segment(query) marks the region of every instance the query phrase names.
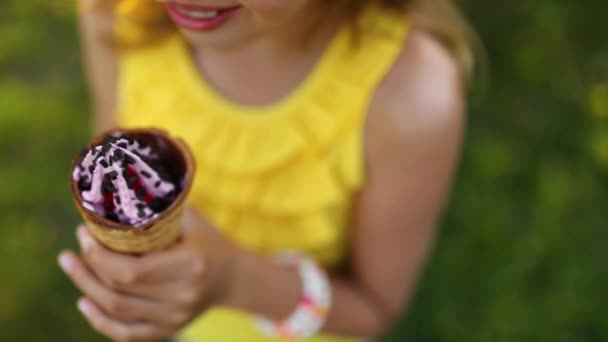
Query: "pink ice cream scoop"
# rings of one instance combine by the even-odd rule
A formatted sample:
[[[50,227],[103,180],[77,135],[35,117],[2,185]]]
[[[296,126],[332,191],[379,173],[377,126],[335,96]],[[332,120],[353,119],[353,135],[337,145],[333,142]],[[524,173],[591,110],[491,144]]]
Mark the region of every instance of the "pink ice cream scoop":
[[[154,219],[174,201],[181,185],[173,183],[160,161],[159,156],[153,149],[142,142],[121,134],[106,138],[102,144],[94,146],[87,150],[83,151],[83,157],[73,170],[72,179],[76,182],[81,193],[83,208],[110,220],[135,227],[140,227]]]

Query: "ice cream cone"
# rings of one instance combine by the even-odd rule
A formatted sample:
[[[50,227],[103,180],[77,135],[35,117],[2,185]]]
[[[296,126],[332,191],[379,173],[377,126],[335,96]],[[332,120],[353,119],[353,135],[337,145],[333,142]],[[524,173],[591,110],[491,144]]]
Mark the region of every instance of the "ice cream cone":
[[[192,186],[195,169],[195,163],[191,151],[182,140],[170,137],[166,132],[155,129],[116,129],[102,134],[95,139],[91,146],[100,144],[107,137],[118,133],[127,135],[133,138],[144,142],[154,148],[165,165],[169,165],[173,174],[179,174],[181,179],[181,190],[170,206],[163,211],[155,218],[142,226],[136,227],[113,221],[86,209],[83,205],[83,200],[77,182],[70,178],[71,189],[74,201],[79,212],[93,236],[102,244],[108,248],[117,252],[141,254],[164,249],[170,246],[179,238],[180,232],[182,215],[185,209],[187,196]],[[83,156],[77,156],[73,163],[73,168],[79,164]]]

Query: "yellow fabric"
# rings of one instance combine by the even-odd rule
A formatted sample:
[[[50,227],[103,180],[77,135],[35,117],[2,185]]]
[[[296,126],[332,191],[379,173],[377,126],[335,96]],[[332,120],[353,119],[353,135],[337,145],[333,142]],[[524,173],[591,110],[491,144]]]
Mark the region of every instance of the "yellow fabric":
[[[354,193],[360,189],[364,181],[363,128],[367,110],[375,90],[400,53],[407,30],[407,22],[403,16],[370,9],[364,18],[362,37],[356,42],[351,41],[350,30],[346,27],[337,34],[314,70],[289,96],[273,105],[265,107],[244,107],[221,97],[204,81],[191,60],[186,42],[178,35],[152,46],[127,50],[121,55],[120,62],[118,123],[124,127],[159,127],[183,138],[193,149],[198,168],[189,203],[205,215],[227,236],[242,246],[263,254],[296,249],[314,257],[329,268],[341,263],[346,253],[349,218]],[[216,308],[205,314],[184,331],[183,338],[188,341],[247,341],[251,342],[278,341],[259,334],[253,325],[250,315],[225,308]],[[320,336],[308,341],[321,342],[349,341],[338,337]]]

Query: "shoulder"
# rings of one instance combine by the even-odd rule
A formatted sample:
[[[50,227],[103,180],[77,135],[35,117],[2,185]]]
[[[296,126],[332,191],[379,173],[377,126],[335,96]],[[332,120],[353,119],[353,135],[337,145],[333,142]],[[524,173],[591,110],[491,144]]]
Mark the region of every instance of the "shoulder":
[[[426,32],[414,29],[404,43],[404,47],[399,57],[377,90],[370,108],[366,130],[368,152],[373,153],[380,148],[386,156],[387,149],[400,151],[414,144],[424,149],[428,144],[441,145],[453,144],[457,142],[463,129],[465,106],[465,94],[464,83],[457,63],[445,48]]]

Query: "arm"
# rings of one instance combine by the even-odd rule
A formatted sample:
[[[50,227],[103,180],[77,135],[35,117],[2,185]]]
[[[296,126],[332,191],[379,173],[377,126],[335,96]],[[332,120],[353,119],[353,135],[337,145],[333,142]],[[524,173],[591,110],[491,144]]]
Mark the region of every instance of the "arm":
[[[377,93],[368,119],[366,147],[367,183],[357,199],[348,271],[332,277],[333,307],[323,331],[335,334],[358,336],[380,335],[401,313],[414,290],[418,276],[431,247],[440,213],[449,189],[461,142],[464,104],[456,65],[438,45],[422,33],[413,33],[400,59]],[[301,284],[296,273],[233,245],[208,224],[195,215],[184,221],[184,235],[181,243],[169,250],[140,257],[127,256],[113,253],[101,247],[81,228],[79,234],[83,254],[82,258],[70,252],[61,253],[60,262],[65,271],[86,296],[79,304],[85,316],[96,330],[117,340],[143,340],[171,336],[211,305],[226,305],[280,319],[291,313],[298,299]]]
[[[115,51],[107,40],[112,30],[113,19],[109,9],[101,10],[99,3],[108,0],[81,0],[80,14],[79,18],[83,61],[92,99],[94,116],[93,127],[95,132],[103,131],[114,126],[114,111],[116,107],[116,89],[117,67]]]

